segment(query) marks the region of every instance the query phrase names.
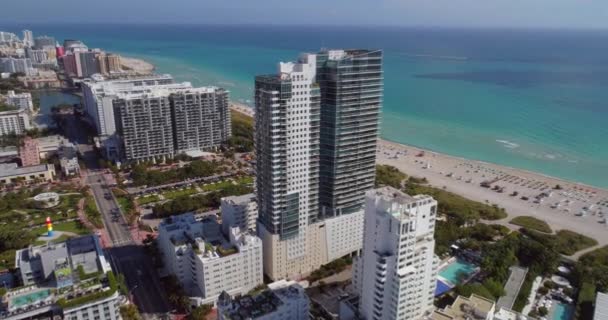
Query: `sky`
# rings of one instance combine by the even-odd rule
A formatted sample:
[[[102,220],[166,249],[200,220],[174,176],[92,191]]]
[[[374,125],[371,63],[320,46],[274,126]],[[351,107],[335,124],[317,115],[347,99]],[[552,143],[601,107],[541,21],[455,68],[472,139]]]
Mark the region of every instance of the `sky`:
[[[356,25],[363,26],[380,25],[403,26],[513,28],[603,29],[608,29],[608,0],[30,0],[2,0],[2,10],[0,14],[0,21],[26,23],[75,22],[108,23],[220,24],[337,25]]]

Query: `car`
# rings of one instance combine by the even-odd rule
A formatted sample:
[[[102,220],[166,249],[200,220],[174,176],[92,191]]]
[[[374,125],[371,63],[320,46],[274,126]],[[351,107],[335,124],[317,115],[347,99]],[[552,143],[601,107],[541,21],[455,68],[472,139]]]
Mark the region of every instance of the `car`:
[[[110,193],[106,193],[105,192],[104,197],[106,200],[110,200],[111,198],[111,194]]]

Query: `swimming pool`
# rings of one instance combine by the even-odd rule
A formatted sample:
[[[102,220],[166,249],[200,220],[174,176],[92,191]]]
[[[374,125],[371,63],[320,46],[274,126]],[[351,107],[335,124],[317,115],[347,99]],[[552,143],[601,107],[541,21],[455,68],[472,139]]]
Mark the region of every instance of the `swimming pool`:
[[[572,314],[572,310],[573,310],[571,305],[555,301],[551,318],[553,320],[567,320],[571,319]]]
[[[440,296],[449,291],[453,288],[451,285],[440,280],[437,280],[437,283],[435,291],[435,297],[436,297]]]
[[[18,308],[23,306],[26,305],[38,302],[47,298],[50,294],[50,290],[46,289],[48,290],[43,290],[30,293],[12,298],[11,301],[10,307],[13,308]]]
[[[459,280],[462,279],[460,274],[464,274],[466,278],[471,275],[475,271],[476,267],[475,265],[460,259],[458,259],[451,263],[446,267],[442,269],[439,273],[439,275],[455,285],[459,284]]]

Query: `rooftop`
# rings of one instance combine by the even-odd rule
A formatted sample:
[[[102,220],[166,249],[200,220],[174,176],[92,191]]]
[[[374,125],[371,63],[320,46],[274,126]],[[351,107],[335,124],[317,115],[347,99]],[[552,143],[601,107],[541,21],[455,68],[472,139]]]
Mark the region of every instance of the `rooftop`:
[[[251,194],[247,194],[238,196],[231,196],[222,198],[222,201],[224,201],[231,204],[246,204],[256,200],[257,199],[255,194],[253,193],[249,193]]]
[[[595,307],[594,320],[607,320],[608,318],[608,293],[604,293],[598,292],[597,294]]]
[[[225,318],[233,320],[250,319],[258,318],[275,311],[288,300],[293,299],[308,299],[303,289],[298,283],[291,281],[282,281],[268,285],[270,288],[254,295],[248,295],[232,298],[225,292],[221,293],[218,303],[225,305],[222,309]]]
[[[0,166],[0,178],[8,177],[12,176],[33,174],[38,173],[44,172],[50,170],[52,165],[44,164],[36,165],[32,166],[20,167],[15,163],[2,163]]]
[[[451,306],[447,306],[444,310],[439,309],[433,312],[431,318],[435,320],[471,320],[478,319],[482,320],[486,319],[487,314],[493,311],[495,305],[494,301],[488,299],[474,294],[473,294],[468,298],[459,295]]]
[[[237,228],[232,228],[228,239],[221,231],[221,226],[214,217],[205,217],[202,221],[196,220],[192,212],[181,215],[170,217],[163,220],[159,226],[160,231],[165,232],[177,250],[183,250],[189,247],[193,248],[201,259],[212,259],[219,258],[233,254],[238,253],[240,246],[248,244],[260,239],[245,233],[240,233]]]

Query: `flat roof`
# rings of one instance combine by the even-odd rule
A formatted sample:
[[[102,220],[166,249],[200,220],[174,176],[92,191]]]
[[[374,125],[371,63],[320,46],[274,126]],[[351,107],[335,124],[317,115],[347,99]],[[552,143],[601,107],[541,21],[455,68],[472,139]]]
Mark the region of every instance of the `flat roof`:
[[[594,316],[593,320],[608,320],[608,293],[603,293],[599,292],[597,293],[596,302]]]
[[[36,173],[44,172],[49,170],[47,164],[34,165],[34,166],[19,167],[14,163],[6,163],[4,164],[0,164],[0,178],[21,175],[26,175]]]

